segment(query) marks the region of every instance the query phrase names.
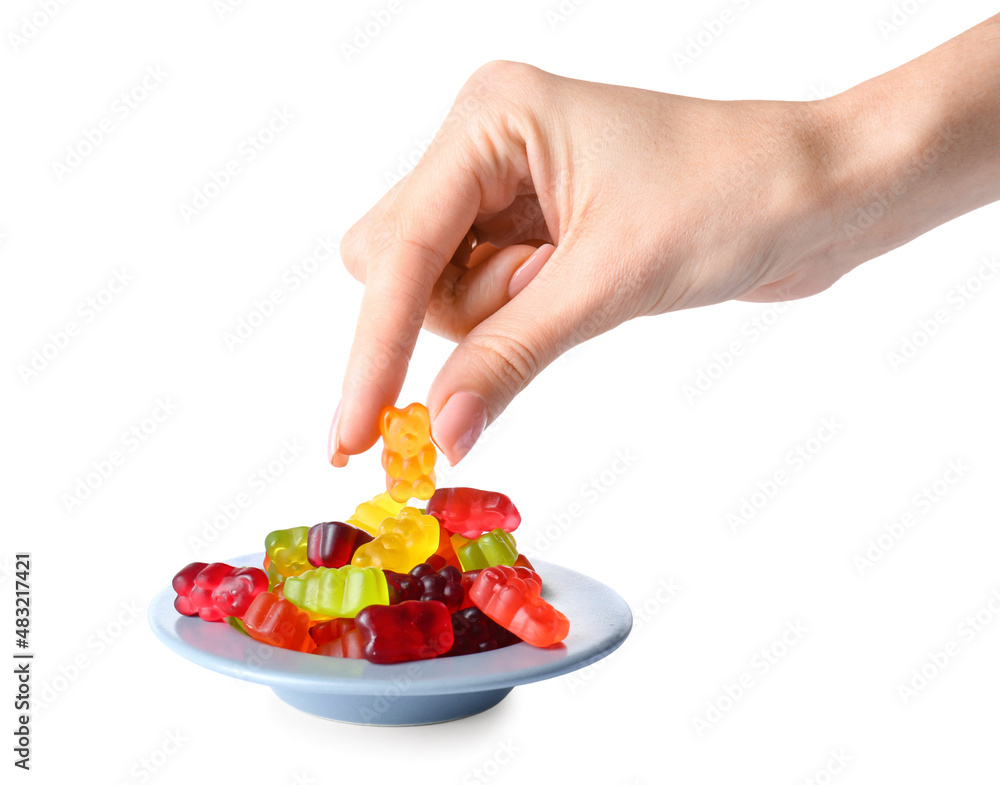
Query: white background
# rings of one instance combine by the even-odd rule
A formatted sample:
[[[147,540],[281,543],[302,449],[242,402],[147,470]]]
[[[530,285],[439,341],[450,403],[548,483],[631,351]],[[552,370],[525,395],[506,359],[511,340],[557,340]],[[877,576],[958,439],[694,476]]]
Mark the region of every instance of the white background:
[[[798,782],[824,771],[834,752],[851,761],[831,779],[845,783],[973,781],[996,769],[999,622],[988,609],[979,633],[964,625],[1000,586],[996,497],[998,283],[985,281],[959,311],[952,291],[998,251],[996,206],[965,217],[851,273],[830,291],[784,310],[738,303],[633,322],[572,352],[533,383],[446,482],[502,490],[521,508],[523,551],[595,576],[620,592],[638,615],[633,636],[603,667],[515,690],[496,710],[452,724],[404,729],[353,727],[311,718],[284,705],[268,689],[205,671],[168,651],[148,631],[144,607],[182,565],[259,550],[268,530],[341,518],[382,487],[375,449],[338,473],[325,462],[327,428],[336,404],[361,292],[334,256],[292,288],[285,279],[323,237],[334,244],[427,142],[466,77],[491,58],[522,60],[565,75],[717,98],[765,97],[798,100],[836,92],[913,58],[994,13],[992,2],[910,2],[898,30],[878,25],[894,12],[889,2],[585,2],[558,21],[559,3],[409,2],[353,57],[342,49],[385,3],[243,3],[221,17],[211,0],[172,3],[96,2],[63,5],[29,41],[12,40],[44,3],[12,0],[0,12],[2,345],[3,627],[13,626],[12,553],[32,552],[34,685],[32,781],[60,783],[88,769],[102,782],[205,782],[224,772],[230,782],[474,782],[477,767],[498,782]],[[196,219],[185,222],[179,210],[277,109],[295,118]],[[419,344],[400,402],[422,399],[450,347],[427,335]],[[287,299],[244,344],[229,352],[223,338],[276,287]],[[735,19],[688,67],[679,68],[673,55],[726,7]],[[860,570],[855,558],[908,511],[915,520],[871,569]],[[893,369],[889,357],[940,308],[948,318],[910,361]],[[909,701],[898,690],[951,640],[959,653]],[[122,463],[83,503],[66,505],[67,494],[115,449]],[[52,168],[105,117],[112,131],[61,180]],[[730,516],[780,469],[789,480],[734,532]],[[197,553],[191,539],[242,492],[252,502]],[[167,75],[126,118],[114,102],[157,65]],[[765,674],[757,665],[790,622],[808,630]],[[177,409],[140,443],[123,436],[167,398]],[[132,282],[97,315],[86,304],[123,267]],[[969,468],[932,503],[914,498],[944,475],[950,461]],[[249,478],[280,456],[286,440],[300,453],[264,486]],[[744,353],[721,375],[712,358],[736,340]],[[682,391],[701,371],[718,377],[692,402]],[[699,736],[695,721],[720,701],[729,710]],[[25,380],[20,369],[38,351],[51,355],[43,370]],[[754,684],[731,706],[723,696],[744,673]],[[47,346],[71,320],[80,329],[64,349]],[[175,731],[184,739],[174,754],[150,757]],[[834,438],[809,443],[826,417],[838,424]],[[3,735],[9,750],[14,711],[4,700]],[[508,763],[492,766],[505,742],[517,750]],[[799,445],[810,459],[794,466],[787,454]],[[618,451],[635,457],[624,471]]]

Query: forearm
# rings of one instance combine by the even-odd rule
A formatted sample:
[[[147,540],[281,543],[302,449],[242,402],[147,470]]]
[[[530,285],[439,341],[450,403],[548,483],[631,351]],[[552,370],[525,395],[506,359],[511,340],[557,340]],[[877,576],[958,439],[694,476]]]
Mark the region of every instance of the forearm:
[[[833,238],[827,252],[848,268],[886,252],[955,217],[1000,199],[1000,14],[909,63],[822,103],[819,113],[828,142],[822,147]]]

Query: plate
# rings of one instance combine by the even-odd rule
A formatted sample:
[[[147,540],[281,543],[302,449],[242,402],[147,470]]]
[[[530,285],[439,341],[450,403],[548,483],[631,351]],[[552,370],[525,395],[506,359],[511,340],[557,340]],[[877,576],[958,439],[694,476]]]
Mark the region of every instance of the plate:
[[[240,679],[269,686],[281,700],[309,714],[349,723],[389,726],[429,724],[459,719],[487,710],[498,704],[516,686],[559,676],[584,667],[614,652],[623,642],[633,626],[630,608],[618,594],[598,581],[561,566],[535,560],[534,564],[543,581],[543,597],[568,616],[572,626],[564,642],[545,649],[522,643],[489,652],[387,665],[285,650],[256,641],[227,624],[180,615],[173,607],[174,591],[169,587],[158,594],[149,606],[148,619],[153,632],[167,646],[185,658],[208,669]],[[226,561],[233,566],[260,566],[264,553],[255,553]]]

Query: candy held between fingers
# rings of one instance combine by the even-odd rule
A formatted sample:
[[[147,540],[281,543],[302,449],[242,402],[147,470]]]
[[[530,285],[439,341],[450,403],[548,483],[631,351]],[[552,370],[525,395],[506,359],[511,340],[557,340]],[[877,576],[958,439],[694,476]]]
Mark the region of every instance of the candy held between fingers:
[[[380,418],[380,430],[384,443],[382,461],[386,474],[387,491],[392,499],[398,502],[405,502],[414,497],[423,500],[430,499],[435,490],[434,468],[436,461],[436,449],[431,441],[429,413],[422,403],[412,403],[404,409],[385,407]]]

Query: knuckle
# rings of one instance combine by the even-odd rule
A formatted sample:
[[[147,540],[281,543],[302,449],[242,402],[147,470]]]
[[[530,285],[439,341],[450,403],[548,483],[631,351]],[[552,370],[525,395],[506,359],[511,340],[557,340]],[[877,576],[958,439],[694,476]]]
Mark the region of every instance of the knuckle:
[[[416,234],[410,235],[406,234],[401,230],[396,230],[394,234],[394,241],[407,253],[407,258],[411,260],[417,270],[421,272],[434,273],[434,278],[446,261],[444,253],[421,236]],[[422,281],[425,276],[418,276],[418,280]]]
[[[364,257],[362,246],[363,242],[362,235],[359,225],[355,223],[342,237],[339,249],[341,260],[345,267],[352,276],[359,280],[363,280],[361,261]]]
[[[547,74],[534,66],[514,61],[496,60],[480,66],[463,85],[450,116],[468,121],[490,117],[498,113],[505,114],[520,106],[531,108]]]
[[[486,63],[478,68],[468,80],[468,84],[478,87],[488,89],[497,88],[504,90],[513,85],[530,82],[543,72],[535,67],[521,62],[502,60],[494,60]]]
[[[540,369],[540,362],[534,351],[519,339],[507,336],[477,336],[474,341],[474,347],[480,358],[484,367],[498,387],[512,397],[526,387]]]

